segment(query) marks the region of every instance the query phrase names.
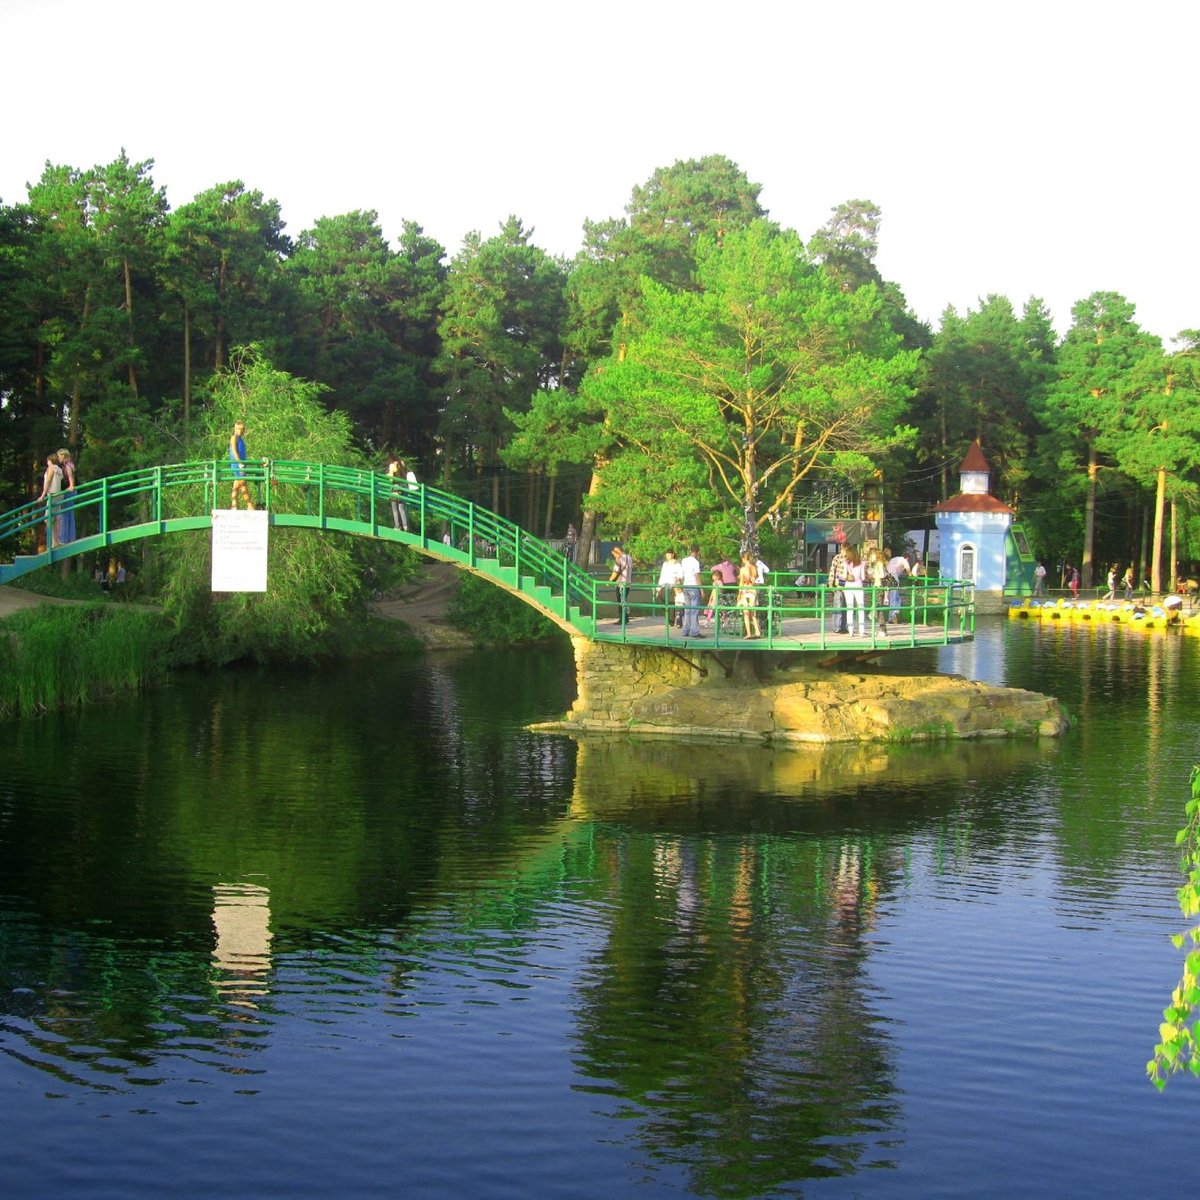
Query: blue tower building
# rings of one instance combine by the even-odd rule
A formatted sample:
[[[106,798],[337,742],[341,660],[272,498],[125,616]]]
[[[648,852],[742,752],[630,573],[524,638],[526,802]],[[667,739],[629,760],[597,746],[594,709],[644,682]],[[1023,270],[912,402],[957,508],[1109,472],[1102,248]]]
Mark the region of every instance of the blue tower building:
[[[960,493],[933,507],[940,544],[941,575],[974,582],[977,612],[999,612],[1003,606],[1003,596],[1009,581],[1010,553],[1014,551],[1011,535],[1014,511],[990,494],[990,468],[977,439],[972,444],[960,466]]]

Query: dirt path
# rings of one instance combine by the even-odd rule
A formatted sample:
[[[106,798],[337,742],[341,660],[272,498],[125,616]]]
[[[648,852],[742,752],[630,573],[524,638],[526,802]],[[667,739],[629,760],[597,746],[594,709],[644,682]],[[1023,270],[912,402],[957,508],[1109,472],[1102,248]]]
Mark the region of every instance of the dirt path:
[[[372,611],[381,618],[402,621],[428,648],[436,649],[468,647],[472,644],[470,636],[448,624],[447,611],[459,584],[460,569],[449,563],[425,562],[417,581],[393,595],[371,604]]]
[[[67,605],[85,603],[84,601],[70,600],[40,595],[12,586],[0,586],[0,620],[15,613],[43,604]]]

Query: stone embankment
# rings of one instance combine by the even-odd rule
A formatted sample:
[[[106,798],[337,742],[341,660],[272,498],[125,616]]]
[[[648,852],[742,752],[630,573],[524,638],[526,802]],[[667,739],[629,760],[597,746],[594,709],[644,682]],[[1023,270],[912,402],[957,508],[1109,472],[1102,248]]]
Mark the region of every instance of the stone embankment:
[[[636,732],[640,734],[744,739],[783,743],[811,743],[936,740],[971,738],[1058,736],[1069,724],[1057,699],[1029,691],[997,687],[954,676],[888,674],[871,670],[839,670],[796,665],[761,678],[755,675],[764,656],[757,655],[730,662],[708,652],[673,654],[656,649],[593,644],[575,638],[578,697],[570,714],[561,722],[538,726],[545,729]]]

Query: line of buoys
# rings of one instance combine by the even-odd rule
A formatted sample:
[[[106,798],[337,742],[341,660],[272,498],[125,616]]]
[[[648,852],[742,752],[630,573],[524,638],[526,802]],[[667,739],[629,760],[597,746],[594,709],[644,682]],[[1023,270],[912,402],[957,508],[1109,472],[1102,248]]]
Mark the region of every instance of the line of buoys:
[[[1064,599],[1042,600],[1031,598],[1011,602],[1006,609],[1009,620],[1029,620],[1103,624],[1113,623],[1143,630],[1164,629],[1170,626],[1180,626],[1189,634],[1200,635],[1200,612],[1184,617],[1181,598],[1169,597],[1164,604],[1145,605],[1124,601],[1084,601]]]

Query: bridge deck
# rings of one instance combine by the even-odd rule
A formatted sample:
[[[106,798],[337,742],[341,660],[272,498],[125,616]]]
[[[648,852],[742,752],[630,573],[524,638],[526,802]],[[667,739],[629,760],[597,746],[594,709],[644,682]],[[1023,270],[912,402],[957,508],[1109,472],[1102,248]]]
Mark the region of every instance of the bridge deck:
[[[799,652],[829,652],[876,650],[882,652],[927,646],[936,646],[973,640],[973,629],[968,626],[947,628],[945,622],[923,623],[910,618],[898,624],[869,626],[864,635],[838,633],[833,615],[824,619],[813,616],[785,614],[758,638],[747,638],[729,622],[701,624],[701,638],[684,638],[680,629],[670,625],[660,616],[644,615],[631,617],[624,625],[619,619],[603,618],[597,622],[592,638],[599,641],[652,646],[669,646],[681,650],[773,650]]]

